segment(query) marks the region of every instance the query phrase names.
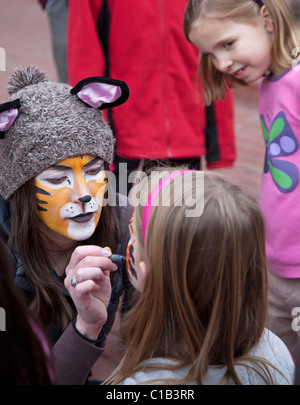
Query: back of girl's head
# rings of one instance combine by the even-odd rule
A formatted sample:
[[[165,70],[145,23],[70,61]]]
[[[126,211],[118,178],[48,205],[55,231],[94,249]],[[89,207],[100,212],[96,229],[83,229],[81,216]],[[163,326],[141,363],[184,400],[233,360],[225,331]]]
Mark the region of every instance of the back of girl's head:
[[[137,305],[133,309],[123,329],[125,341],[129,349],[127,355],[133,365],[145,359],[159,356],[173,357],[181,361],[181,365],[193,365],[190,373],[195,373],[197,368],[198,382],[201,382],[209,364],[223,364],[232,369],[233,358],[246,354],[258,341],[262,333],[265,321],[267,274],[264,243],[264,226],[261,213],[256,203],[249,198],[238,188],[226,182],[214,173],[197,172],[192,176],[183,179],[184,187],[176,187],[175,179],[162,189],[169,188],[172,202],[169,206],[163,206],[162,202],[152,207],[144,245],[142,233],[142,205],[135,208],[135,220],[138,245],[147,262],[147,273],[144,290]],[[196,216],[187,216],[187,207],[184,201],[192,201],[198,195],[200,206],[203,193],[198,193],[204,175],[204,205],[203,214]],[[182,199],[182,189],[184,189],[184,199]]]
[[[268,12],[274,28],[272,46],[272,58],[279,68],[287,69],[292,67],[293,57],[293,50],[299,46],[299,30],[292,10],[286,0],[265,0],[261,1],[247,0],[190,0],[187,5],[184,18],[184,33],[189,42],[189,34],[193,24],[200,18],[230,19],[247,23],[251,23],[258,16],[264,6]],[[201,55],[199,67],[199,73],[201,85],[204,91],[205,99],[206,104],[210,104],[211,100],[224,98],[227,86],[232,87],[238,83],[244,85],[243,81],[237,79],[232,76],[217,71],[213,64],[209,55]]]

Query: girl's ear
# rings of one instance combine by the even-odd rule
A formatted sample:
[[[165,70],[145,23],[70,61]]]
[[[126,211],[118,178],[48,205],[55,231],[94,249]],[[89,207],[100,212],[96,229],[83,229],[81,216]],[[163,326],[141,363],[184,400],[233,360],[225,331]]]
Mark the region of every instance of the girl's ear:
[[[78,82],[70,91],[72,95],[76,95],[80,99],[86,104],[94,108],[102,110],[106,108],[110,108],[124,103],[128,99],[129,95],[129,89],[126,83],[122,81],[104,77],[91,77]]]
[[[270,15],[269,11],[265,5],[261,7],[260,11],[260,15],[262,18],[265,24],[266,31],[270,33],[274,31],[274,27],[273,22]]]

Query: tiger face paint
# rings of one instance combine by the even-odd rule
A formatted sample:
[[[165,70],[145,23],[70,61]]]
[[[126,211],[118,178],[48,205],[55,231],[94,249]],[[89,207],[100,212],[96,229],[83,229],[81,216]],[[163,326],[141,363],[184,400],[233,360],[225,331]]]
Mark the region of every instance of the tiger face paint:
[[[84,155],[65,159],[40,173],[35,179],[38,216],[48,228],[70,239],[79,241],[88,239],[94,232],[100,218],[104,193],[107,180],[103,160],[97,157],[89,155]]]

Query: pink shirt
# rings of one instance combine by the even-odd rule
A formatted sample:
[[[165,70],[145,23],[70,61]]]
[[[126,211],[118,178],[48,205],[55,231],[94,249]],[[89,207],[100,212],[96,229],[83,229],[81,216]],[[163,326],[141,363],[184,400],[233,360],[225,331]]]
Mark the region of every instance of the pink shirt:
[[[269,267],[271,271],[281,277],[292,278],[300,277],[300,186],[299,181],[300,157],[300,64],[296,68],[287,70],[279,76],[266,78],[262,82],[260,89],[259,111],[266,147],[266,153],[264,169],[261,185],[260,202],[264,214],[266,225],[266,245]]]

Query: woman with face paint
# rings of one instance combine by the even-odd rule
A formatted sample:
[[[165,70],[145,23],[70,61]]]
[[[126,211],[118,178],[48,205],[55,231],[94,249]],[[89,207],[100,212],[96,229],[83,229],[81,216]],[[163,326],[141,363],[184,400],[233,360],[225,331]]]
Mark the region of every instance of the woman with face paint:
[[[17,263],[15,283],[24,294],[26,302],[34,314],[42,323],[53,347],[53,354],[58,384],[83,384],[87,382],[91,368],[104,350],[106,337],[112,326],[121,294],[130,290],[130,285],[123,262],[115,263],[109,258],[112,252],[124,256],[129,237],[128,226],[132,211],[126,197],[113,194],[109,166],[112,160],[114,142],[112,132],[105,123],[101,110],[108,107],[114,107],[125,102],[129,95],[128,87],[123,81],[96,77],[85,79],[72,88],[66,84],[50,82],[44,73],[34,66],[17,69],[9,80],[8,88],[10,100],[0,106],[0,195],[0,231],[6,238]]]

